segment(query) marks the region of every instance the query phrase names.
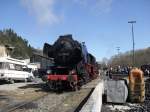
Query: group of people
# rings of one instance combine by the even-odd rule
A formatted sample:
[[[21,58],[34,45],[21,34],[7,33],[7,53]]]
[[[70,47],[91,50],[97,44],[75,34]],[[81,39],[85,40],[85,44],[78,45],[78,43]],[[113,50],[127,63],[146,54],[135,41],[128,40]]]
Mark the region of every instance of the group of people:
[[[150,65],[143,65],[142,64],[141,69],[144,73],[145,76],[150,76]]]
[[[132,68],[131,66],[126,66],[120,67],[122,66],[118,66],[114,67],[110,67],[107,71],[110,73],[115,74],[129,74],[129,73]]]
[[[114,66],[116,67],[111,67],[107,69],[106,75],[113,74],[129,74],[131,69],[134,67],[130,66]],[[149,66],[147,65],[142,65],[140,68],[143,72],[145,76],[150,76],[150,64]]]

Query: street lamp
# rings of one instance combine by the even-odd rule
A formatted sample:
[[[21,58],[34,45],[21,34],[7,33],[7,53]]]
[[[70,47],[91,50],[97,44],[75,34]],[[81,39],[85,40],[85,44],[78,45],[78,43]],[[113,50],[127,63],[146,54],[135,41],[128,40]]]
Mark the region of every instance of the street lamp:
[[[134,67],[135,65],[135,48],[134,35],[133,24],[137,22],[135,21],[129,21],[127,22],[132,24],[132,38],[133,46],[133,50],[132,63]]]

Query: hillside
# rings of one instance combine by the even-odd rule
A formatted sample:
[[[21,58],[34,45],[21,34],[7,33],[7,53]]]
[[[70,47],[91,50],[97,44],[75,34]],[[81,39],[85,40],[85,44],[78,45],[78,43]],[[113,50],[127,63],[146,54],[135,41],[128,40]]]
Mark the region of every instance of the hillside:
[[[128,65],[132,65],[132,51],[131,51],[118,55],[112,56],[108,63],[110,63],[108,64],[112,66],[119,65],[126,65],[124,66]],[[150,64],[150,47],[148,48],[137,50],[135,52],[135,66],[139,67],[144,64]]]
[[[14,47],[14,49],[11,54],[12,57],[17,58],[22,58],[26,59],[24,58],[29,58],[32,54],[32,49],[33,49],[28,42],[28,41],[20,36],[16,35],[18,34],[16,33],[11,29],[6,29],[4,30],[0,30],[0,45],[8,45]]]

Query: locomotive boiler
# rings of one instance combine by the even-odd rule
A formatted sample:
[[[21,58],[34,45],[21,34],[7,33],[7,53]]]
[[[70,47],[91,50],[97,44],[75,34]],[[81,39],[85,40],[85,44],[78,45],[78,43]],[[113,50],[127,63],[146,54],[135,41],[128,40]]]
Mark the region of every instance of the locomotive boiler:
[[[80,43],[72,38],[72,35],[63,35],[65,36],[60,36],[53,45],[51,45],[47,43],[44,44],[43,53],[45,55],[54,59],[54,66],[50,66],[47,72],[46,79],[46,81],[50,89],[61,90],[68,89],[76,90],[80,88],[80,86],[97,77],[97,73],[96,62],[95,58],[92,54],[88,53],[86,46],[84,42]]]

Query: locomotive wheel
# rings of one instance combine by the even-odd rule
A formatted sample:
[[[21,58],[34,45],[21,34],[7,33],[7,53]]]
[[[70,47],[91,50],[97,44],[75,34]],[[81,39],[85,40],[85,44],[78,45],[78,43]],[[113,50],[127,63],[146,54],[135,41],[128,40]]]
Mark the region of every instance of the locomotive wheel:
[[[77,85],[79,91],[81,88],[81,86]]]
[[[80,87],[77,82],[73,82],[73,86],[72,90],[75,91],[77,91],[81,88]]]
[[[12,79],[8,79],[10,80],[8,81],[11,85],[12,84],[16,82]]]
[[[47,86],[49,90],[52,90],[52,82],[51,81],[47,81],[46,83],[46,87]]]
[[[76,85],[73,89],[73,91],[78,91],[78,87]]]
[[[57,81],[56,84],[56,91],[60,93],[63,91],[63,85],[62,81]]]
[[[75,86],[71,87],[72,92],[73,91],[77,91],[78,89],[77,85],[73,85]]]

